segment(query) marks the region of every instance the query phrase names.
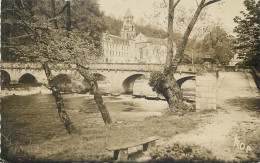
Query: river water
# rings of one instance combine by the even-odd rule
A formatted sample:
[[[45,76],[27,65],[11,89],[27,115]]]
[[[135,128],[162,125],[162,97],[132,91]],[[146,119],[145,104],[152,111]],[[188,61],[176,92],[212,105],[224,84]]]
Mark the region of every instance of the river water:
[[[66,132],[63,127],[58,116],[55,102],[53,96],[49,94],[34,94],[36,95],[18,96],[9,96],[2,98],[1,102],[2,104],[1,112],[2,120],[2,134],[10,139],[14,142],[25,143],[35,143],[58,136],[66,134]],[[130,96],[124,95],[116,97],[111,96],[103,98],[114,122],[121,123],[125,123],[131,121],[142,121],[145,117],[162,115],[163,110],[164,112],[168,104],[164,101],[158,101],[142,99],[134,99]],[[93,98],[93,96],[89,95],[82,96],[73,94],[75,95],[64,95],[66,108],[69,115],[77,128],[83,132],[85,128],[98,126],[99,125],[104,125],[98,109]]]
[[[1,98],[1,117],[2,123],[1,131],[3,136],[8,138],[13,142],[17,142],[22,144],[37,143],[43,142],[49,139],[63,135],[66,135],[66,131],[60,121],[57,112],[55,101],[51,94],[36,94],[32,95],[28,95],[22,96],[18,95],[6,96]],[[103,96],[104,100],[112,118],[112,121],[116,123],[125,123],[143,121],[146,117],[163,115],[167,108],[167,102],[163,100],[150,100],[143,98],[135,98],[130,95],[121,95],[119,96]],[[67,94],[63,95],[67,111],[71,119],[79,131],[84,133],[90,128],[97,127],[104,124],[98,109],[92,95]]]

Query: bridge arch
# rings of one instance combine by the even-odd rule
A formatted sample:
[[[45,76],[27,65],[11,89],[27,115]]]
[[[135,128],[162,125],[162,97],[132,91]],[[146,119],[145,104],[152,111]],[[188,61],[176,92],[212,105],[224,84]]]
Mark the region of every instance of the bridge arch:
[[[128,77],[123,81],[122,85],[124,89],[125,93],[132,93],[133,91],[134,82],[139,78],[142,76],[144,76],[144,74],[138,73],[139,74],[134,74]]]
[[[59,74],[53,77],[53,80],[52,80],[56,85],[60,91],[65,92],[69,92],[73,89],[72,86],[73,86],[72,83],[70,76],[68,74],[64,74],[63,73]]]
[[[98,84],[99,90],[103,93],[110,93],[110,80],[103,74],[96,72],[94,73],[92,73],[94,77],[95,77]],[[90,85],[89,82],[85,79],[83,79],[82,84],[85,88],[85,89],[89,90],[90,89]]]
[[[71,77],[70,79],[69,75],[65,74],[59,74],[53,77],[53,81],[58,85],[65,85],[73,83],[71,81]]]
[[[6,71],[5,70],[1,70],[1,84],[10,84],[11,80],[10,74]]]
[[[178,85],[181,87],[183,84],[184,83],[188,80],[193,80],[197,77],[195,76],[187,76],[182,78],[181,78],[177,80]]]
[[[38,83],[38,82],[35,76],[29,73],[26,73],[22,75],[19,79],[19,83],[28,84]]]

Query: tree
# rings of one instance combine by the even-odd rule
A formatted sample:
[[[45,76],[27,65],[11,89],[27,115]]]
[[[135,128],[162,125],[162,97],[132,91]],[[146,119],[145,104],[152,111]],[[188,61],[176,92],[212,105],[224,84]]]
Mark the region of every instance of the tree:
[[[214,58],[219,63],[223,65],[224,65],[228,64],[230,60],[234,55],[233,51],[232,50],[232,37],[227,34],[221,27],[217,26],[216,26],[205,36],[202,42],[202,45],[201,50],[203,54],[208,55]]]
[[[173,27],[174,13],[177,5],[179,4],[180,0],[175,1],[173,0],[169,0],[168,24],[168,34],[167,36],[168,40],[167,53],[166,62],[164,67],[163,74],[158,74],[158,73],[151,77],[150,84],[156,92],[161,93],[166,99],[169,105],[169,108],[170,114],[183,114],[184,105],[183,100],[183,94],[180,87],[174,77],[174,73],[176,72],[178,66],[183,58],[185,49],[191,32],[192,32],[194,26],[197,21],[202,10],[206,7],[221,0],[208,0],[210,1],[203,0],[199,3],[195,12],[192,18],[189,23],[187,28],[184,33],[182,37],[180,45],[178,47],[176,55],[174,57],[173,44]]]
[[[236,42],[234,46],[235,51],[238,53],[241,58],[244,58],[244,64],[248,66],[253,66],[259,69],[260,69],[260,56],[259,52],[260,42],[260,26],[259,22],[260,18],[260,9],[259,11],[260,5],[260,1],[250,0],[245,0],[244,2],[247,12],[241,11],[242,15],[243,13],[243,18],[239,17],[238,16],[234,18],[235,23],[239,24],[235,27],[234,32],[238,33],[237,34]]]
[[[86,65],[96,60],[100,55],[100,44],[101,34],[105,29],[103,25],[102,14],[99,10],[98,5],[94,0],[66,2],[62,1],[56,1],[52,0],[48,1],[40,0],[13,0],[11,1],[3,0],[2,3],[4,10],[2,10],[2,19],[4,34],[3,32],[2,50],[4,58],[9,60],[14,58],[19,60],[34,61],[41,63],[47,77],[49,86],[56,101],[58,112],[61,120],[69,134],[78,132],[69,117],[66,111],[61,94],[54,81],[50,66],[50,63],[54,69],[56,64],[62,62],[69,65],[76,64],[80,72],[88,71],[88,67]],[[111,123],[111,119],[107,110],[104,104],[96,84],[93,90],[100,95],[95,98],[105,123]],[[78,10],[72,17],[70,6],[78,5]],[[84,24],[79,24],[82,19],[86,19],[88,25]],[[94,76],[87,79],[91,82],[95,81]],[[86,8],[89,8],[87,17],[84,13]],[[67,8],[67,14],[64,12]],[[85,28],[85,32],[81,30]],[[16,57],[8,57],[12,55]]]

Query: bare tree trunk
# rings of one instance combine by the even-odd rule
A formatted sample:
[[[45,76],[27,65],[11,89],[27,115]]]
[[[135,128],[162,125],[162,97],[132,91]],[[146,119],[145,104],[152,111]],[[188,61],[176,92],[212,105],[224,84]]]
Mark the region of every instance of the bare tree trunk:
[[[86,70],[84,70],[78,66],[80,74],[88,81],[91,87],[91,92],[94,96],[94,99],[102,116],[102,118],[105,124],[111,124],[112,122],[111,118],[107,109],[104,103],[100,90],[99,90],[97,82],[93,75]]]
[[[56,17],[56,7],[55,0],[51,0],[53,13],[52,16],[54,19]],[[57,19],[55,19],[53,21],[56,29],[58,29],[58,26]]]
[[[62,123],[65,127],[69,134],[77,133],[77,131],[75,127],[65,109],[65,105],[64,104],[63,99],[60,92],[56,86],[56,84],[52,81],[53,77],[51,73],[51,71],[47,62],[42,63],[42,65],[45,72],[48,82],[49,85],[51,89],[52,93],[53,97],[54,96],[58,111],[58,113]]]
[[[165,80],[163,86],[165,91],[164,96],[166,99],[169,105],[169,109],[170,113],[176,114],[176,113],[179,109],[177,108],[182,108],[183,104],[183,95],[181,89],[174,78],[174,72],[175,72],[171,67],[173,56],[173,32],[173,28],[174,12],[176,7],[180,1],[181,0],[178,0],[175,4],[173,0],[169,0],[169,6],[168,25],[168,32],[167,37],[168,41],[167,50],[167,55],[164,70]]]
[[[173,0],[169,0],[169,9],[168,30],[168,45],[166,62],[164,70],[165,80],[163,87],[164,87],[166,99],[169,105],[169,109],[172,114],[182,114],[183,110],[183,94],[180,87],[174,78],[174,73],[176,72],[177,68],[181,61],[188,41],[189,36],[203,8],[221,0],[211,0],[206,3],[206,0],[202,0],[197,9],[184,34],[182,38],[182,41],[180,45],[177,50],[177,52],[173,60],[173,44],[172,46],[173,40],[172,41],[173,33],[173,27],[174,11],[179,1],[177,1],[174,5]]]
[[[71,5],[70,0],[68,0],[67,3],[67,20],[66,27],[67,33],[68,31],[67,37],[69,37],[71,29],[71,12],[70,3]]]

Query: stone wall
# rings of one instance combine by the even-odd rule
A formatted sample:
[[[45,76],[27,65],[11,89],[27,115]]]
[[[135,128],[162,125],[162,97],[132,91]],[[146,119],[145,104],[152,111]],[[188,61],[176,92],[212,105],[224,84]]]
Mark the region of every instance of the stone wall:
[[[204,73],[196,76],[196,109],[197,111],[208,110],[212,110],[210,109],[216,110],[216,73],[212,72],[214,73]]]

